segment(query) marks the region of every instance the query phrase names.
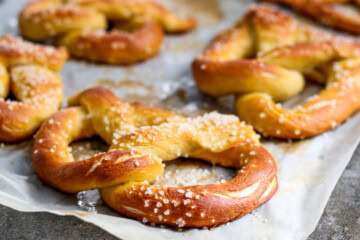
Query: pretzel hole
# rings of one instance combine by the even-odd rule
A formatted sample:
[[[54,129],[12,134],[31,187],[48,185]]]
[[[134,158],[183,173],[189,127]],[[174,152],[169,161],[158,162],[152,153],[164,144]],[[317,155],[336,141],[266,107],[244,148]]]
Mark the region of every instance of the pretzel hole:
[[[213,165],[207,162],[202,161],[193,159],[177,159],[171,161],[165,162],[165,168],[163,176],[156,181],[153,185],[164,186],[179,187],[199,185],[206,185],[216,183],[221,183],[226,182],[233,178],[236,174],[236,170],[232,168],[222,167],[217,165]]]
[[[111,21],[111,19],[108,23],[108,31],[112,31],[115,30],[127,32],[132,33],[139,29],[143,26],[144,22],[144,20],[143,20],[137,19],[139,20],[125,21],[119,20]]]
[[[74,161],[79,161],[87,159],[92,157],[96,155],[107,151],[109,147],[104,141],[102,141],[100,137],[92,137],[94,138],[79,141],[73,142],[69,145],[69,152],[72,154]]]
[[[100,137],[94,137],[89,139],[72,142],[69,146],[69,151],[72,155],[74,161],[79,161],[87,159],[92,157],[103,152],[107,151],[109,147],[106,143],[102,141]],[[76,194],[77,198],[77,205],[82,209],[87,211],[96,213],[98,205],[102,203],[97,189],[93,190],[82,191]]]
[[[18,100],[10,90],[8,94],[8,95],[2,97],[2,99],[6,100],[7,101],[18,101]]]
[[[282,107],[285,109],[290,110],[302,105],[308,101],[311,98],[317,94],[322,90],[323,90],[323,86],[320,85],[312,82],[306,82],[304,89],[297,95],[286,101],[281,103]]]

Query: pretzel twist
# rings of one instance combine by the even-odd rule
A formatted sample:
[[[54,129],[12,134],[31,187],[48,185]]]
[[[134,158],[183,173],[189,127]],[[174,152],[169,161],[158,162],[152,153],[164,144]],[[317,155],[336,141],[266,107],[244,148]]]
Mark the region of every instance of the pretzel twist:
[[[237,95],[236,106],[239,117],[249,123],[263,135],[289,139],[301,139],[317,135],[333,128],[348,118],[360,109],[359,88],[359,68],[360,46],[358,42],[338,38],[328,33],[316,30],[300,23],[290,16],[265,5],[261,5],[249,11],[242,21],[229,30],[219,34],[204,53],[193,62],[193,74],[197,84],[204,92],[214,96],[224,95],[232,93]],[[285,100],[299,93],[303,88],[303,74],[307,79],[326,85],[325,89],[315,96],[304,105],[292,110],[285,109],[273,102]],[[241,59],[247,57],[251,57],[256,55],[255,59]]]
[[[63,95],[63,86],[60,77],[56,71],[59,71],[67,57],[67,52],[63,49],[57,49],[50,47],[45,47],[32,44],[10,36],[0,37],[0,142],[17,142],[25,139],[31,136],[45,119],[52,114],[57,111],[62,101]],[[11,92],[16,100],[5,100]]]
[[[195,27],[196,21],[192,18],[181,18],[158,4],[149,0],[41,0],[37,0],[28,4],[19,15],[19,24],[22,35],[28,39],[35,41],[41,41],[52,40],[57,44],[67,47],[67,48],[73,56],[89,60],[114,64],[129,64],[144,60],[153,56],[158,53],[163,37],[163,30],[172,33],[186,32]],[[109,28],[112,28],[110,32],[105,31]]]
[[[112,208],[123,214],[143,221],[180,227],[194,227],[215,226],[240,217],[256,208],[270,199],[277,189],[276,164],[273,158],[260,144],[258,138],[252,129],[234,117],[212,113],[202,117],[189,119],[164,111],[137,104],[130,104],[117,98],[108,90],[101,88],[93,88],[71,98],[69,103],[72,107],[59,111],[43,124],[36,136],[33,152],[33,164],[36,171],[43,180],[54,187],[66,192],[76,192],[89,189],[99,188],[102,199]],[[240,168],[236,177],[225,183],[200,186],[176,187],[164,187],[150,185],[163,174],[164,167],[162,163],[180,157],[192,157],[229,167]],[[98,135],[111,146],[107,152],[82,161],[74,161],[67,148],[71,141],[89,137]]]
[[[360,0],[261,0],[263,1],[282,4],[288,6],[301,13],[325,25],[339,30],[348,32],[354,34],[360,34],[360,15],[357,8],[360,7]],[[354,6],[350,6],[350,3],[354,3]]]

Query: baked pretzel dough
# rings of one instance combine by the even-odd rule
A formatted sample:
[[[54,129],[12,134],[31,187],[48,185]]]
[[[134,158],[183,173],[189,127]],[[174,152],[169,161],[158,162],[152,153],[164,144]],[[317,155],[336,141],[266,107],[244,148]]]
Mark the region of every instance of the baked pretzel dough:
[[[180,18],[160,5],[149,0],[41,0],[37,0],[28,4],[19,15],[19,24],[22,35],[26,38],[35,41],[44,41],[51,40],[58,44],[66,47],[74,57],[100,62],[115,64],[129,64],[141,61],[151,57],[157,54],[163,39],[163,31],[174,33],[185,32],[190,30],[195,27],[196,23],[193,18]],[[108,32],[105,30],[112,29]]]
[[[56,188],[66,192],[76,192],[89,189],[98,188],[105,203],[120,213],[143,221],[180,227],[194,227],[215,226],[236,219],[253,210],[270,199],[277,189],[276,164],[273,158],[260,144],[257,136],[250,127],[233,116],[212,113],[192,119],[185,118],[165,111],[136,104],[131,104],[121,100],[108,90],[101,88],[92,88],[70,99],[69,103],[72,107],[57,112],[43,124],[36,136],[33,152],[33,166],[41,179]],[[162,163],[179,157],[192,157],[229,167],[239,168],[238,176],[225,183],[199,186],[177,187],[164,187],[150,185],[163,174],[164,167]],[[73,141],[89,137],[97,135],[110,145],[108,152],[80,161],[74,161],[68,150],[68,144]]]
[[[59,108],[63,97],[63,86],[60,77],[57,72],[62,66],[68,55],[65,49],[58,49],[32,44],[10,36],[0,37],[0,142],[17,142],[30,137],[38,128],[42,122]],[[16,100],[5,99],[11,94]]]
[[[301,13],[325,25],[339,30],[348,32],[354,34],[360,34],[360,13],[358,12],[360,7],[360,0],[261,0],[266,2],[279,3],[288,6]]]
[[[360,44],[354,41],[338,38],[331,34],[310,27],[299,22],[292,17],[265,5],[260,5],[247,13],[243,20],[238,23],[231,29],[219,34],[205,52],[193,62],[193,74],[199,88],[210,95],[219,96],[233,93],[237,95],[236,106],[239,117],[252,125],[258,131],[265,136],[270,136],[288,139],[300,139],[317,135],[333,128],[348,118],[360,109],[359,88],[359,70]],[[305,104],[293,110],[285,110],[274,102],[288,99],[303,90],[303,74],[308,79],[322,84],[326,84],[326,88]],[[242,59],[247,57],[256,59]]]
[[[132,180],[153,180],[162,173],[163,165],[152,159],[140,156],[129,150],[117,149],[104,153],[83,161],[73,161],[72,156],[68,150],[68,144],[74,141],[98,135],[109,145],[113,145],[120,136],[137,127],[158,124],[168,121],[176,121],[177,116],[168,112],[148,107],[138,104],[130,104],[118,98],[109,90],[102,88],[94,88],[86,91],[69,99],[69,104],[74,106],[59,111],[46,121],[37,133],[34,145],[33,164],[36,171],[43,180],[54,187],[66,192],[75,192],[125,183]]]
[[[104,202],[117,211],[125,215],[147,222],[170,225],[178,227],[213,227],[238,218],[250,212],[271,198],[277,189],[276,170],[275,163],[272,157],[259,143],[255,134],[250,128],[233,117],[218,115],[213,113],[205,116],[178,123],[167,123],[154,127],[141,128],[119,139],[119,144],[130,144],[130,149],[134,149],[141,156],[152,156],[163,161],[172,160],[178,157],[190,157],[207,161],[214,164],[241,169],[233,179],[225,183],[182,187],[154,186],[150,184],[133,181],[123,185],[100,189],[101,196]],[[139,138],[147,140],[149,142],[138,142]]]

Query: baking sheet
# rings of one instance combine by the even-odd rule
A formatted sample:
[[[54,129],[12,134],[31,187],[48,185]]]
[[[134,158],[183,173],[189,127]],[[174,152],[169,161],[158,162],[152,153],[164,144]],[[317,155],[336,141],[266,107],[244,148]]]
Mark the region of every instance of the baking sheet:
[[[358,114],[334,130],[311,139],[293,142],[270,140],[263,140],[265,147],[272,153],[278,164],[278,173],[279,189],[276,195],[267,203],[250,214],[228,224],[211,230],[187,229],[180,232],[173,228],[164,228],[145,225],[137,221],[123,217],[102,204],[98,197],[97,190],[82,192],[76,195],[63,194],[41,183],[31,165],[31,153],[32,139],[19,144],[0,145],[0,203],[20,211],[45,211],[60,215],[73,215],[83,220],[94,224],[122,239],[282,239],[305,239],[314,230],[332,191],[343,170],[349,161],[360,139],[360,115]],[[148,61],[136,65],[123,67],[94,64],[72,60],[68,61],[61,72],[64,81],[66,97],[92,86],[104,86],[112,89],[118,96],[130,101],[137,101],[177,112],[191,117],[214,110],[224,113],[233,113],[233,100],[231,96],[218,99],[211,98],[200,93],[194,84],[189,67],[192,60],[199,54],[214,35],[232,24],[243,14],[254,1],[218,0],[161,0],[164,4],[182,14],[196,16],[200,23],[197,30],[185,35],[168,35],[158,56]],[[17,35],[16,16],[27,0],[6,0],[0,6],[0,33]],[[205,170],[210,177],[206,181],[217,181],[227,178],[231,172],[210,166],[199,165],[188,167],[185,162],[179,169],[185,170],[182,174],[193,175],[191,168],[197,173]],[[291,106],[319,90],[311,85],[302,95],[287,104]],[[93,147],[91,142],[72,145],[75,152],[79,149]],[[168,166],[167,170],[171,171],[174,167]]]

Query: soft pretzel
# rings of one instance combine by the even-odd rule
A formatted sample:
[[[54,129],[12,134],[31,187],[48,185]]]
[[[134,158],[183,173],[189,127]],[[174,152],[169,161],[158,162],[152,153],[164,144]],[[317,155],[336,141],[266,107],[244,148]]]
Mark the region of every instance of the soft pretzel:
[[[273,158],[260,144],[257,136],[250,127],[233,116],[214,113],[192,119],[185,118],[165,111],[136,104],[131,104],[121,100],[108,90],[101,88],[92,88],[72,97],[69,102],[72,107],[57,112],[44,123],[36,136],[33,151],[33,165],[41,179],[56,188],[66,192],[76,192],[89,189],[98,188],[105,203],[122,214],[147,222],[183,227],[194,227],[215,226],[236,219],[253,210],[270,199],[277,189],[276,164]],[[150,185],[163,174],[164,167],[162,162],[180,157],[192,157],[229,167],[240,168],[238,175],[227,183],[182,187],[164,187]],[[107,152],[85,160],[73,161],[67,145],[72,141],[89,137],[99,135],[110,147]]]
[[[89,60],[114,64],[129,64],[147,59],[157,54],[163,39],[163,31],[174,33],[185,32],[190,30],[195,27],[196,21],[192,18],[183,19],[158,4],[149,0],[41,0],[37,0],[28,4],[19,15],[19,24],[22,35],[28,39],[35,41],[40,41],[53,40],[54,42],[67,48],[73,56]],[[108,32],[105,30],[112,29]]]
[[[62,66],[68,55],[65,49],[58,49],[32,44],[10,36],[0,37],[0,142],[17,142],[25,139],[31,136],[38,128],[43,121],[52,114],[57,111],[62,101],[63,95],[63,86],[60,77],[57,72]],[[10,92],[16,100],[5,99],[9,96]]]
[[[300,23],[290,16],[265,5],[260,5],[247,13],[244,19],[229,30],[219,34],[205,52],[193,62],[193,73],[197,84],[204,92],[214,96],[229,94],[237,94],[236,107],[239,117],[252,125],[258,131],[265,136],[271,136],[281,138],[300,139],[317,135],[333,128],[348,118],[360,108],[359,93],[359,68],[360,46],[358,42],[338,38],[328,33],[316,30]],[[327,87],[304,105],[293,110],[286,110],[273,102],[285,100],[297,94],[303,87],[303,75],[314,82],[325,83]],[[257,55],[255,59],[243,59],[243,58]]]
[[[36,171],[43,180],[54,187],[66,192],[77,192],[90,189],[110,186],[127,182],[131,180],[154,180],[162,171],[162,165],[153,159],[138,156],[131,151],[120,149],[108,152],[83,161],[73,161],[67,147],[73,141],[99,135],[108,145],[113,145],[120,136],[138,127],[162,123],[168,121],[176,121],[179,117],[171,113],[137,104],[130,104],[118,98],[111,92],[103,88],[94,88],[86,91],[69,99],[69,103],[72,107],[58,111],[42,125],[36,136],[33,155],[33,164]]]
[[[279,3],[288,6],[301,13],[308,16],[313,19],[325,25],[339,30],[344,31],[355,34],[360,34],[360,15],[358,12],[360,5],[360,0],[261,0],[266,2]]]

